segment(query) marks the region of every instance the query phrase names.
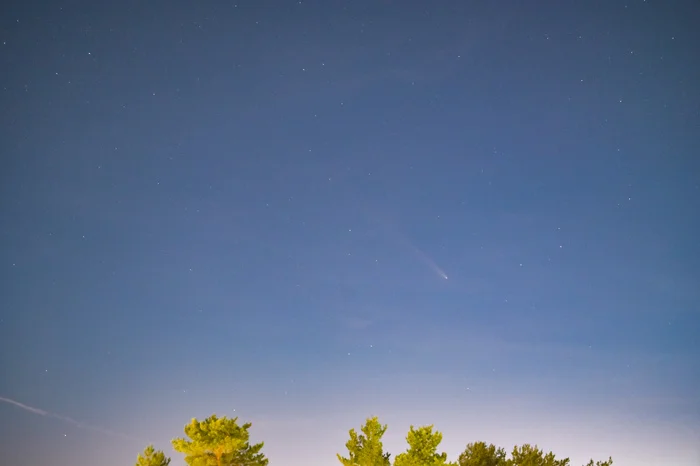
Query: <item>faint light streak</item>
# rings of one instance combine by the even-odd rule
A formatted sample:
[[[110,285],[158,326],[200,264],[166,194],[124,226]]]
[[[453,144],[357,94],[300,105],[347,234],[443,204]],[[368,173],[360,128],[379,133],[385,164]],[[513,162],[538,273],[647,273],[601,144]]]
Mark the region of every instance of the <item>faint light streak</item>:
[[[441,278],[447,280],[448,278],[447,274],[436,264],[434,260],[421,250],[407,240],[406,241],[407,243],[420,259],[434,272]]]
[[[0,396],[0,401],[17,407],[24,410],[40,416],[57,419],[83,429],[90,430],[104,434],[128,439],[141,441],[140,440],[125,434],[78,421],[69,417],[47,411],[39,408],[33,407],[11,399]]]
[[[398,239],[398,240],[413,251],[418,258],[423,262],[441,279],[448,280],[448,276],[442,268],[427,254],[420,249],[408,238],[400,232],[398,228],[392,226],[391,223],[385,220],[384,216],[378,214],[372,215],[385,232],[391,236]]]

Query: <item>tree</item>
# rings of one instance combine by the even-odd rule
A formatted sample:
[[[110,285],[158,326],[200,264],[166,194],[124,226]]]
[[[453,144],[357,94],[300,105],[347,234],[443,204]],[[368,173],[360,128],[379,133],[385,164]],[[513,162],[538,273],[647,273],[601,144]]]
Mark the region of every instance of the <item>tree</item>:
[[[594,463],[593,459],[592,458],[586,466],[611,466],[613,465],[613,461],[611,457],[606,461],[598,461]]]
[[[433,425],[416,428],[411,426],[406,439],[409,445],[407,451],[396,456],[393,466],[444,466],[448,465],[453,466],[447,460],[447,453],[437,453],[437,449],[442,440],[442,433],[437,431],[433,432]]]
[[[557,460],[552,452],[545,454],[543,450],[538,449],[536,445],[532,446],[528,444],[521,445],[521,447],[515,446],[511,454],[510,465],[515,466],[569,466],[571,461],[567,458],[561,460]]]
[[[215,414],[202,421],[194,419],[184,428],[185,435],[191,440],[177,438],[172,441],[173,448],[179,452],[185,454],[185,460],[189,466],[267,466],[269,460],[260,452],[264,445],[263,442],[250,446],[248,429],[253,425],[249,423],[238,426],[238,418],[230,419],[226,417],[218,418]]]
[[[507,466],[508,462],[506,458],[506,451],[502,448],[498,448],[492,444],[488,445],[484,442],[475,442],[467,445],[463,453],[460,454],[458,461],[459,466]]]
[[[361,428],[362,434],[358,434],[354,428],[349,431],[350,439],[345,445],[350,455],[346,458],[338,454],[337,457],[343,466],[390,466],[390,454],[383,451],[383,444],[381,439],[387,429],[386,425],[382,426],[379,421],[377,416],[367,419],[365,424]]]
[[[152,445],[150,445],[145,448],[144,452],[138,455],[136,463],[136,466],[168,466],[171,460],[171,459],[166,457],[163,451],[158,450],[157,452]]]

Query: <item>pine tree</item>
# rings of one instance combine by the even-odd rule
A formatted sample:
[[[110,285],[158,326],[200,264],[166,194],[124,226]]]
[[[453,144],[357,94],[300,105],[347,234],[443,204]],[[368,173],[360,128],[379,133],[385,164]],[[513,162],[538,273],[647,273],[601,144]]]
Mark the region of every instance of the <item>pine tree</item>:
[[[387,429],[386,425],[382,426],[377,417],[372,417],[367,419],[365,424],[361,428],[362,433],[358,435],[354,428],[349,431],[350,439],[346,444],[349,455],[346,459],[339,454],[337,456],[343,466],[390,466],[390,454],[383,451],[383,444],[381,439]]]
[[[193,419],[184,429],[186,435],[190,440],[179,438],[172,440],[173,448],[177,451],[185,454],[185,460],[189,466],[267,466],[269,460],[261,453],[264,443],[250,445],[248,429],[253,425],[249,423],[238,425],[237,418],[230,419],[226,417],[218,418],[215,414],[201,421]]]
[[[149,446],[145,448],[144,452],[138,455],[136,463],[136,466],[168,466],[171,460],[171,459],[166,457],[163,451],[157,450],[154,449],[153,445],[149,445]]]
[[[416,428],[411,426],[406,439],[409,445],[407,451],[396,456],[393,466],[454,466],[447,461],[447,453],[438,453],[437,449],[442,440],[442,433],[433,430],[433,425]]]

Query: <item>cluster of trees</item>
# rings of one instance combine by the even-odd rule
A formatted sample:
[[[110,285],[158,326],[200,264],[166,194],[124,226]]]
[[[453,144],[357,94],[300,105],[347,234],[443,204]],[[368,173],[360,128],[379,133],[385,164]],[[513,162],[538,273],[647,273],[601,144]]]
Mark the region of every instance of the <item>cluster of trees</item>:
[[[456,461],[448,461],[446,452],[439,453],[438,448],[443,436],[430,425],[415,428],[411,426],[406,438],[408,449],[394,458],[392,466],[570,466],[569,458],[557,459],[552,452],[545,453],[536,446],[526,444],[514,447],[509,457],[504,449],[482,442],[469,443]],[[184,454],[186,463],[191,466],[267,466],[268,460],[261,451],[265,443],[249,444],[249,433],[250,423],[239,425],[237,418],[230,419],[213,415],[202,421],[195,419],[185,426],[185,434],[188,439],[178,438],[172,441],[174,450]],[[390,454],[384,451],[382,438],[387,429],[375,416],[366,420],[359,433],[354,428],[349,431],[350,438],[346,444],[348,452],[347,457],[338,454],[337,458],[343,466],[391,466]],[[171,460],[162,452],[149,445],[137,458],[136,466],[168,466]],[[613,462],[611,458],[606,461],[590,461],[586,466],[612,466]]]
[[[201,421],[194,419],[184,427],[184,431],[187,438],[177,438],[171,441],[175,451],[184,454],[186,463],[191,466],[267,466],[268,460],[261,451],[264,446],[263,442],[251,445],[249,441],[249,429],[252,423],[238,424],[238,418],[219,417],[213,415]],[[168,466],[171,460],[161,451],[150,445],[137,458],[136,466]]]
[[[527,444],[514,447],[509,459],[504,449],[483,442],[469,443],[456,462],[448,461],[446,452],[439,453],[438,448],[442,440],[442,434],[431,425],[419,427],[411,426],[406,438],[408,445],[407,450],[394,458],[394,466],[570,466],[570,459],[557,459],[553,453],[546,453],[535,446]],[[390,454],[384,452],[381,439],[388,427],[380,423],[376,416],[366,420],[359,434],[354,429],[350,430],[350,439],[346,444],[349,456],[336,455],[343,466],[390,466]],[[604,462],[591,460],[586,466],[611,466],[613,462],[611,458]]]

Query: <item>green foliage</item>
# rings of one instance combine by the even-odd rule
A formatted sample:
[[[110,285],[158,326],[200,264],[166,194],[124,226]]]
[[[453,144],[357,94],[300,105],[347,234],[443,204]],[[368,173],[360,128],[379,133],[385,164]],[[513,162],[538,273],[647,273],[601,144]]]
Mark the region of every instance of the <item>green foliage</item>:
[[[267,466],[268,461],[261,452],[264,443],[250,445],[248,428],[253,424],[247,423],[239,426],[237,422],[238,418],[230,419],[226,417],[219,418],[214,414],[201,422],[194,418],[184,429],[185,434],[190,440],[177,438],[172,441],[173,448],[179,452],[185,454],[185,460],[189,466]]]
[[[463,453],[460,454],[458,461],[459,466],[509,466],[506,457],[506,451],[502,448],[498,448],[492,444],[488,445],[484,442],[475,442],[467,445]]]
[[[612,458],[610,458],[606,461],[598,461],[594,463],[593,459],[592,458],[586,466],[612,466],[613,462]]]
[[[567,458],[561,460],[557,460],[552,452],[545,454],[543,450],[538,449],[537,446],[532,446],[528,444],[525,444],[520,447],[515,446],[511,454],[511,458],[509,462],[511,466],[569,466],[571,461]]]
[[[350,439],[346,444],[349,455],[346,459],[339,454],[337,456],[343,466],[390,466],[390,454],[383,451],[383,444],[381,439],[387,429],[386,425],[382,426],[377,417],[372,417],[367,419],[365,424],[361,428],[362,434],[358,434],[354,428],[349,431]]]
[[[451,465],[447,461],[447,453],[437,453],[437,449],[442,440],[442,434],[437,431],[433,432],[433,425],[416,428],[411,426],[406,439],[409,446],[406,452],[400,454],[395,457],[394,466],[442,466]]]
[[[194,419],[183,428],[187,438],[177,438],[172,441],[173,449],[184,454],[186,463],[190,466],[268,466],[268,459],[261,452],[264,442],[253,445],[249,444],[251,422],[239,426],[237,418],[218,417],[214,414],[202,421]],[[448,462],[446,453],[437,452],[443,436],[433,425],[415,428],[411,426],[406,438],[409,447],[405,452],[396,456],[393,466],[570,466],[570,458],[557,459],[552,452],[546,453],[535,445],[526,444],[514,447],[508,459],[504,449],[484,442],[469,443],[459,457],[456,463]],[[348,458],[336,455],[343,466],[390,466],[390,454],[384,452],[382,438],[388,427],[380,423],[376,416],[367,419],[359,434],[353,429],[349,430],[350,440],[345,444],[349,453]],[[169,466],[171,459],[165,456],[164,452],[150,445],[137,457],[136,466]],[[604,462],[591,460],[584,466],[612,466],[614,461],[610,458]]]
[[[168,466],[171,460],[165,456],[164,452],[159,450],[157,452],[152,445],[147,446],[144,451],[144,452],[138,455],[136,463],[136,466]]]

